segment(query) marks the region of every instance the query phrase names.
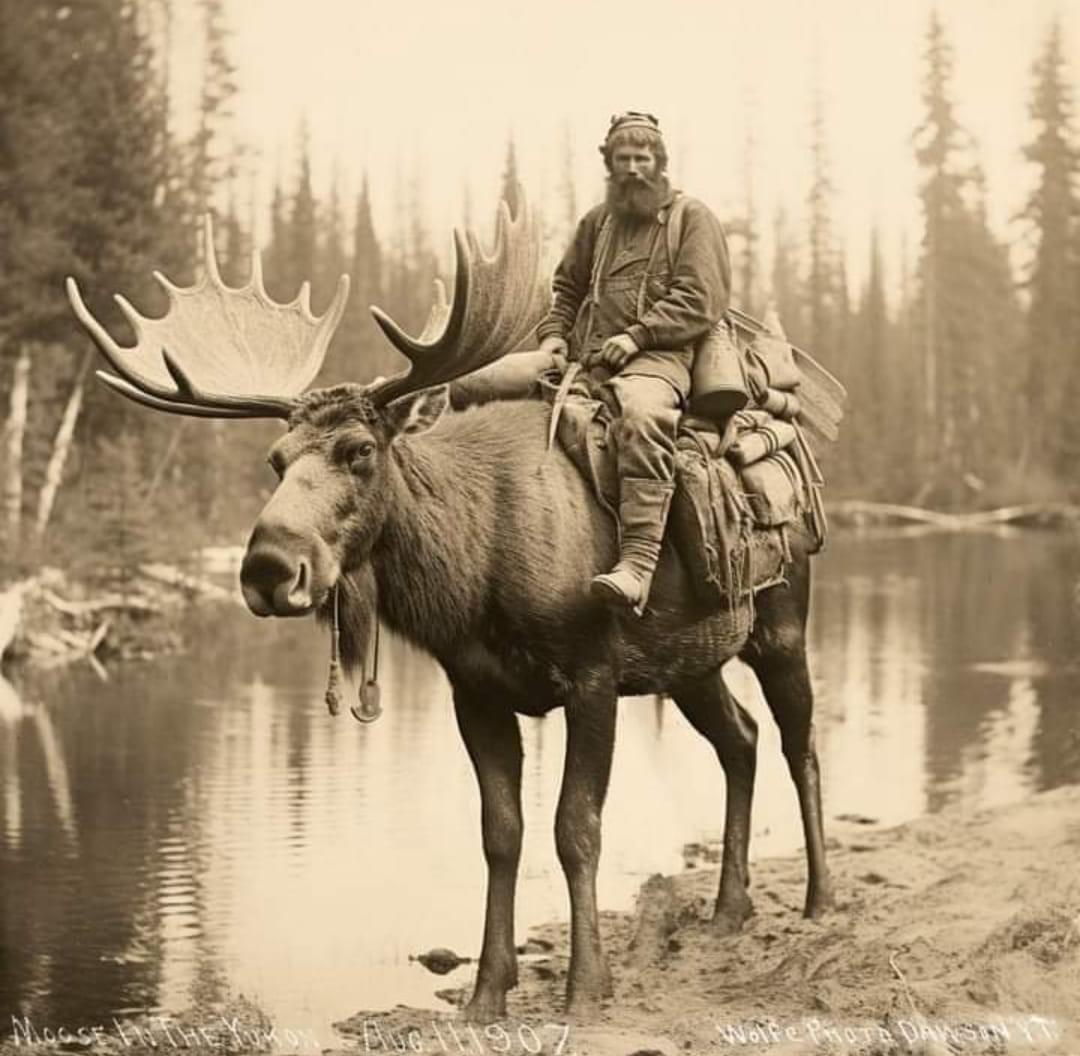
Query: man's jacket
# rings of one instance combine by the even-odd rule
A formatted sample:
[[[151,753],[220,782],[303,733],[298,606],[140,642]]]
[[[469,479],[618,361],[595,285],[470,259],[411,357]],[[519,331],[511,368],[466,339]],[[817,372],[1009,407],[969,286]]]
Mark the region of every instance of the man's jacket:
[[[590,210],[579,223],[575,237],[555,272],[553,308],[538,328],[538,337],[559,336],[569,341],[571,359],[600,348],[610,336],[627,332],[642,351],[632,358],[622,373],[643,373],[688,381],[694,345],[705,336],[729,306],[731,271],[725,235],[713,213],[698,200],[680,195],[679,237],[672,260],[666,226],[676,192],[671,193],[654,221],[628,221],[612,216],[604,203]]]

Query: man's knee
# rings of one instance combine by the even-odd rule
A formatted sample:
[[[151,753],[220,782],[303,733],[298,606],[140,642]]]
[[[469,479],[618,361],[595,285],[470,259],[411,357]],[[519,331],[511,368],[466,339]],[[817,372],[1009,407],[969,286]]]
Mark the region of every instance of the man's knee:
[[[626,426],[635,429],[676,420],[678,411],[678,400],[676,392],[668,382],[660,378],[645,376],[616,376],[610,383],[619,405],[620,416]]]

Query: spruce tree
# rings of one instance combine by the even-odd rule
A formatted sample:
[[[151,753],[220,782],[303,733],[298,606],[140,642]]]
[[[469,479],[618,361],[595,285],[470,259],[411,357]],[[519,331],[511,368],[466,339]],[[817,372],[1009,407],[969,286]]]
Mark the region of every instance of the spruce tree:
[[[806,342],[803,285],[799,270],[798,243],[793,232],[788,214],[781,205],[774,214],[774,251],[771,272],[771,306],[776,312],[787,336],[798,345]]]
[[[1040,459],[1064,475],[1080,450],[1080,430],[1069,424],[1073,419],[1071,398],[1080,392],[1080,366],[1077,361],[1078,315],[1075,305],[1080,288],[1080,270],[1077,266],[1076,223],[1080,206],[1077,196],[1078,160],[1073,123],[1073,100],[1067,73],[1061,24],[1054,20],[1032,69],[1034,84],[1029,108],[1035,134],[1024,150],[1024,157],[1036,167],[1036,183],[1021,214],[1035,250],[1025,277],[1030,298],[1025,340],[1023,392],[1026,398],[1026,421],[1021,462],[1025,470]]]
[[[808,264],[806,282],[807,341],[811,352],[831,369],[842,373],[840,338],[841,325],[840,278],[837,269],[838,256],[834,240],[832,216],[834,189],[831,179],[826,138],[823,98],[819,87],[813,94],[811,129],[811,149],[812,155],[811,184],[807,200],[808,222]]]
[[[501,187],[500,198],[507,203],[512,219],[520,215],[522,205],[521,201],[520,178],[518,171],[515,143],[512,134],[508,139],[504,167],[501,179]]]
[[[760,274],[759,247],[760,239],[754,189],[754,169],[755,143],[750,111],[748,105],[743,146],[743,194],[744,242],[735,262],[735,291],[737,302],[745,311],[755,314],[761,311],[759,283]]]
[[[922,480],[915,494],[916,501],[976,502],[988,478],[1001,473],[1002,461],[1010,455],[1007,407],[1015,361],[1019,315],[1004,250],[988,228],[985,205],[985,182],[974,155],[973,144],[957,119],[952,101],[953,54],[937,12],[933,12],[928,29],[923,100],[926,114],[915,134],[916,157],[924,175],[920,192],[924,219],[924,235],[918,273],[919,290],[913,312],[913,334],[921,368],[919,400],[912,417]]]
[[[399,369],[403,362],[385,340],[370,315],[370,306],[384,303],[384,255],[374,227],[369,177],[365,172],[357,202],[349,266],[352,280],[350,300],[343,326],[348,336],[349,347],[357,351],[350,365],[350,379],[360,381]]]
[[[275,181],[271,198],[270,209],[270,236],[268,245],[263,255],[264,278],[268,293],[279,302],[283,302],[295,295],[295,289],[289,290],[291,238],[289,218],[286,213],[286,198],[280,179]]]
[[[317,301],[317,309],[322,310],[332,295],[340,276],[350,270],[345,246],[346,236],[344,214],[338,173],[335,168],[325,208],[318,210],[316,271],[312,275]]]
[[[910,398],[910,361],[899,355],[894,326],[890,318],[885,293],[885,280],[879,228],[871,230],[867,276],[851,325],[850,354],[844,380],[849,394],[847,413],[842,428],[848,462],[850,490],[861,496],[888,499],[901,495],[911,486],[910,436],[908,431]]]
[[[193,211],[196,223],[201,223],[201,217],[214,207],[216,191],[235,177],[236,173],[225,138],[231,114],[231,102],[236,92],[235,69],[229,57],[227,45],[228,36],[223,0],[200,0],[203,23],[203,66],[198,109],[198,124],[191,143],[191,167],[190,180]]]
[[[223,218],[218,224],[220,253],[218,258],[224,280],[234,286],[240,286],[249,280],[251,269],[251,237],[245,230],[236,196],[235,181],[230,181],[225,213]]]
[[[290,299],[295,296],[301,283],[313,280],[317,271],[318,234],[316,202],[312,184],[309,135],[306,120],[301,127],[299,142],[299,167],[297,185],[291,206],[288,239],[289,251],[287,264]]]

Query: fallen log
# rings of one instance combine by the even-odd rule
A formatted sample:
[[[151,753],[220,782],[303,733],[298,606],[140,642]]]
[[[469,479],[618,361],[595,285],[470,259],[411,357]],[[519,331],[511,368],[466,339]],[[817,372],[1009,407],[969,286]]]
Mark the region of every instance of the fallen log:
[[[125,610],[139,612],[158,613],[164,610],[162,605],[144,598],[114,594],[105,595],[99,598],[76,601],[67,600],[47,589],[41,591],[40,596],[48,605],[63,614],[77,618],[92,616],[107,610]]]
[[[988,510],[953,512],[932,510],[908,505],[857,500],[842,500],[831,504],[829,512],[834,523],[855,525],[901,523],[918,525],[945,531],[969,531],[1013,526],[1020,527],[1065,528],[1080,526],[1080,507],[1067,503],[1035,503],[1014,505]]]
[[[74,658],[81,654],[81,646],[73,648],[71,644],[56,634],[42,631],[34,631],[26,634],[26,641],[32,652],[40,654],[55,656],[70,656]]]
[[[951,530],[959,526],[957,515],[918,507],[891,503],[882,503],[859,500],[846,500],[832,504],[829,511],[831,519],[859,524],[874,521],[880,522],[899,521],[931,525],[939,528]]]
[[[93,659],[96,652],[106,638],[110,628],[110,622],[107,618],[96,628],[90,636],[86,644],[86,655]]]
[[[1021,504],[982,511],[975,511],[962,515],[970,527],[1004,525],[1009,525],[1041,527],[1068,527],[1080,524],[1080,507],[1065,503],[1041,503],[1037,504]]]
[[[0,658],[2,658],[16,634],[20,625],[22,616],[23,586],[17,584],[0,595]]]
[[[230,600],[234,597],[230,591],[211,582],[189,575],[172,566],[158,563],[139,565],[139,571],[142,576],[194,595],[223,600]]]

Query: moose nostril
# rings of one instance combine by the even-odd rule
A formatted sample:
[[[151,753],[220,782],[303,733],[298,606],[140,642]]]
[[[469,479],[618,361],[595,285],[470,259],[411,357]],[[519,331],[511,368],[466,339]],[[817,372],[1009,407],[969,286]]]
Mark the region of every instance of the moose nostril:
[[[301,559],[298,563],[298,570],[288,597],[290,604],[298,606],[310,604],[310,566],[307,560]]]
[[[249,551],[242,564],[240,574],[242,583],[256,587],[264,591],[271,592],[284,581],[292,581],[296,574],[293,564],[288,557],[275,549],[261,548]]]
[[[257,615],[297,616],[306,614],[313,606],[312,591],[316,570],[310,557],[297,557],[274,546],[263,545],[249,552],[242,565],[240,574],[242,591],[249,608]]]

